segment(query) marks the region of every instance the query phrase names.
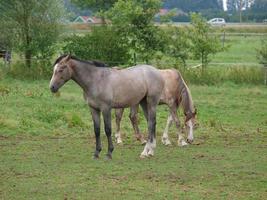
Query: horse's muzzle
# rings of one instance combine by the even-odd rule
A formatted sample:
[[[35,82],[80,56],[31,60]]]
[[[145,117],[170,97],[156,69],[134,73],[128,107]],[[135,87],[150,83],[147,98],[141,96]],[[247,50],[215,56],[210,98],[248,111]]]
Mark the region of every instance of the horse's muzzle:
[[[50,89],[52,93],[56,93],[58,90],[58,88],[53,85],[49,87],[51,88]]]

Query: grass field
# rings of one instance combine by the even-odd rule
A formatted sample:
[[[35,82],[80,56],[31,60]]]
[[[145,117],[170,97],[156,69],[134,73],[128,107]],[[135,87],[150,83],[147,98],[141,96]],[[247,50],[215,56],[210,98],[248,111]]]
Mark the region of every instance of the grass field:
[[[112,161],[105,161],[104,156],[107,149],[107,142],[102,129],[103,150],[100,160],[93,160],[92,155],[94,148],[94,136],[91,117],[83,100],[81,90],[71,82],[66,84],[58,97],[52,95],[48,88],[49,81],[22,81],[8,78],[0,80],[0,199],[137,199],[267,199],[267,161],[266,157],[267,137],[267,89],[263,86],[236,85],[229,83],[216,86],[207,86],[189,85],[199,112],[198,119],[200,126],[195,132],[195,139],[194,144],[182,149],[176,145],[176,136],[174,127],[169,131],[173,145],[166,147],[160,143],[160,136],[164,128],[167,115],[167,108],[163,106],[159,107],[157,115],[157,139],[158,143],[155,156],[149,159],[140,160],[139,155],[143,148],[139,143],[133,140],[133,131],[125,113],[122,124],[124,144],[120,146],[116,145]],[[146,125],[141,113],[140,123],[142,130],[146,130]]]

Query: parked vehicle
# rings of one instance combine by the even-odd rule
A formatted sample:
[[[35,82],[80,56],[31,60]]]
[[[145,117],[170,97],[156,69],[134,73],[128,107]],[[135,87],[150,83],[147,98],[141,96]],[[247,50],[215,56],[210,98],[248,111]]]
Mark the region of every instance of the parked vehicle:
[[[208,21],[208,23],[212,25],[219,25],[224,26],[226,23],[224,18],[214,18]]]

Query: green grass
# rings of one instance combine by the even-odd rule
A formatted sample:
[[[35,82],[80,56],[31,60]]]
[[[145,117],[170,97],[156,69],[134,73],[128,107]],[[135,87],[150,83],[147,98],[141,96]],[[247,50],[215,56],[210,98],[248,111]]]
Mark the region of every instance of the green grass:
[[[215,86],[207,86],[189,85],[199,112],[198,119],[200,126],[195,132],[195,140],[193,144],[185,148],[176,147],[176,136],[174,127],[169,131],[173,145],[166,147],[160,143],[160,137],[164,128],[167,115],[167,108],[163,106],[159,107],[157,115],[157,137],[158,143],[155,156],[149,159],[140,160],[139,155],[144,148],[139,143],[133,140],[133,130],[125,112],[122,125],[124,145],[120,146],[116,145],[112,161],[106,161],[104,157],[107,147],[107,142],[102,129],[103,150],[100,160],[93,160],[92,156],[94,149],[94,136],[91,118],[88,109],[83,100],[81,90],[72,82],[66,84],[62,89],[59,97],[53,96],[48,89],[48,81],[20,81],[13,79],[1,79],[0,87],[0,199],[130,199],[267,199],[267,166],[266,153],[267,131],[267,89],[263,86],[236,85],[231,83]],[[146,125],[141,114],[140,127],[145,131]]]
[[[233,63],[242,63],[247,66],[250,64],[252,66],[259,62],[256,57],[257,53],[257,49],[261,48],[260,47],[262,37],[264,36],[227,36],[227,34],[225,40],[225,45],[229,47],[226,51],[216,54],[212,60],[212,62],[229,63],[231,63],[227,66],[230,66],[232,62]]]

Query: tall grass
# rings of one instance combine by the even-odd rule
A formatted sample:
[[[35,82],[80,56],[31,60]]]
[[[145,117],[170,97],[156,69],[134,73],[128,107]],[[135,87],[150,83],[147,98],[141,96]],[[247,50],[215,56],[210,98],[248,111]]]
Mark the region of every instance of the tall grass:
[[[202,84],[209,85],[220,84],[224,82],[232,82],[238,84],[263,84],[264,82],[263,69],[259,67],[239,67],[235,66],[237,67],[210,67],[203,73],[202,74],[201,69],[191,69],[183,70],[182,72],[184,76],[184,77],[188,82],[196,84]]]
[[[15,61],[9,65],[1,67],[0,78],[2,73],[2,78],[6,76],[18,79],[27,79],[34,80],[43,79],[47,79],[51,76],[52,70],[52,65],[50,61],[32,61],[32,65],[31,68],[27,67],[22,61]]]

